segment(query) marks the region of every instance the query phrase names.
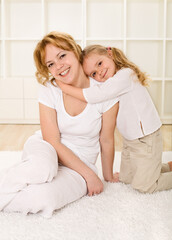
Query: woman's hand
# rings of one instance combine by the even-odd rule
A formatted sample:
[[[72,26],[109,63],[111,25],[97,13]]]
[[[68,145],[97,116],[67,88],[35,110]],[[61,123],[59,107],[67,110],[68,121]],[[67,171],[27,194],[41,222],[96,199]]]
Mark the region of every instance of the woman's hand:
[[[87,178],[89,179],[86,179],[88,191],[88,196],[92,196],[98,194],[100,194],[103,190],[103,184],[99,177],[95,174],[92,174],[92,175]]]

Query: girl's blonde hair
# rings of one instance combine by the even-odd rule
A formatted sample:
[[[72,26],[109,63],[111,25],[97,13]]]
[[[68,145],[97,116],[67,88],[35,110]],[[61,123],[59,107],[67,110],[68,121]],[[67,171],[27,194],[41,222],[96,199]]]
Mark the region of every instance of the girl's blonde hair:
[[[34,51],[34,54],[33,54],[36,67],[37,70],[35,74],[38,81],[40,83],[44,85],[47,81],[51,81],[52,85],[53,84],[54,78],[50,73],[45,63],[45,47],[49,44],[51,44],[61,49],[73,52],[80,63],[82,62],[82,53],[81,55],[82,50],[81,48],[69,34],[53,31],[48,34],[40,41],[38,43]]]
[[[143,72],[133,63],[127,59],[127,58],[121,50],[117,48],[112,47],[107,47],[107,48],[101,45],[90,45],[85,48],[82,53],[83,55],[82,60],[83,62],[85,57],[86,59],[90,54],[95,53],[95,54],[104,55],[108,56],[108,50],[112,50],[112,54],[113,60],[118,71],[119,70],[123,68],[131,68],[136,74],[141,84],[144,86],[148,85],[147,81],[148,81],[149,78],[147,74]]]

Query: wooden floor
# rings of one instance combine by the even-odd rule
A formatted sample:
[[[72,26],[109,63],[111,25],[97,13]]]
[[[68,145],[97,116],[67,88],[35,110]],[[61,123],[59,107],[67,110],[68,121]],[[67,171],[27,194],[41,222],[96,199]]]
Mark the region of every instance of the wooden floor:
[[[21,151],[23,148],[23,146],[28,137],[32,135],[35,131],[40,129],[40,125],[0,125],[0,151]],[[164,125],[161,127],[163,138],[163,151],[172,151],[172,125]],[[122,138],[117,129],[115,132],[115,147],[116,151],[121,151],[122,143]]]

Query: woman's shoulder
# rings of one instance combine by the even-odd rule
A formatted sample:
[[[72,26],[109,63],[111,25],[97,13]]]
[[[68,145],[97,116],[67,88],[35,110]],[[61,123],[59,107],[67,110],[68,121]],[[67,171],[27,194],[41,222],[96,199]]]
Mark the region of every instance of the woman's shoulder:
[[[50,82],[46,82],[45,85],[40,84],[39,88],[38,97],[39,102],[40,102],[46,105],[54,108],[54,107],[60,98],[60,95],[61,91],[59,87],[55,84],[54,85]]]
[[[55,93],[56,97],[58,95],[60,95],[61,90],[54,81],[53,83],[50,82],[46,82],[44,85],[40,84],[40,91],[45,93],[46,92],[50,94],[50,92],[53,96]]]

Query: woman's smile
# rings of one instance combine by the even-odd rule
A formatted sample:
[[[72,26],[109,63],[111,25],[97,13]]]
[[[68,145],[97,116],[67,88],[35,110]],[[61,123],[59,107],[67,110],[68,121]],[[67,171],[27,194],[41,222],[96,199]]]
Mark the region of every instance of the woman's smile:
[[[60,73],[59,75],[63,77],[66,77],[68,74],[70,70],[70,67]]]

